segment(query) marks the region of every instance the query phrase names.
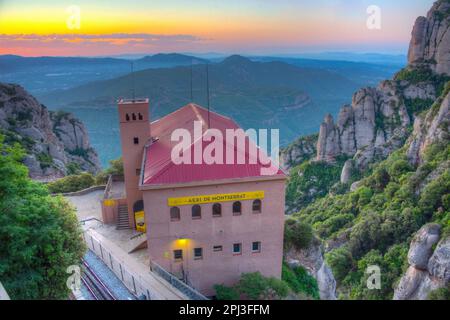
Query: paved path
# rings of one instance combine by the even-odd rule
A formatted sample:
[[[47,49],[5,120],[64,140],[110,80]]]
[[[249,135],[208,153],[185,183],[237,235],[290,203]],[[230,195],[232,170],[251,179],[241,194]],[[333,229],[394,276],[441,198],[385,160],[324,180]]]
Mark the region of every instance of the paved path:
[[[65,198],[73,205],[74,205],[77,210],[77,216],[79,220],[83,220],[89,218],[94,217],[101,220],[102,219],[101,210],[101,199],[103,198],[104,190],[96,190],[84,195],[78,196],[66,196]]]

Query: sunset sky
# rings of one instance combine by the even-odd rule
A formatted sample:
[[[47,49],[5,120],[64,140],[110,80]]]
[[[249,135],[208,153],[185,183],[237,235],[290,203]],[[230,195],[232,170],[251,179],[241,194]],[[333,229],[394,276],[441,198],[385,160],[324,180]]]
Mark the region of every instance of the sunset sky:
[[[426,14],[434,0],[257,0],[163,0],[132,1],[39,0],[0,0],[0,54],[16,54],[30,56],[50,55],[81,56],[111,55],[137,53],[180,52],[206,53],[211,52],[251,54],[293,54],[307,52],[342,51],[397,53],[406,53],[413,24],[417,16]],[[371,30],[365,25],[369,15],[366,11],[371,4],[381,8],[381,30]],[[80,9],[80,29],[76,28],[71,9],[72,4]]]

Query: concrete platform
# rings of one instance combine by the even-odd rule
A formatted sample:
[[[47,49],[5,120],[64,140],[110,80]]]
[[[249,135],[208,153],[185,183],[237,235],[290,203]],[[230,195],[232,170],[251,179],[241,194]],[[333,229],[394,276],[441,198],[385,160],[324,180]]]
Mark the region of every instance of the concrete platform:
[[[76,209],[77,216],[80,221],[87,220],[82,226],[88,246],[93,251],[100,257],[95,243],[110,254],[116,262],[116,264],[111,263],[109,266],[114,268],[119,262],[122,273],[129,275],[128,282],[131,276],[134,288],[139,281],[140,286],[151,292],[152,298],[158,299],[177,300],[189,300],[186,296],[163,279],[150,270],[150,261],[147,249],[141,249],[133,251],[139,244],[146,240],[146,235],[130,229],[126,230],[117,230],[115,225],[107,225],[102,223],[101,208],[101,201],[104,193],[101,189],[84,195],[65,197]],[[92,248],[92,237],[95,239],[94,248]],[[108,265],[108,258],[104,263]]]

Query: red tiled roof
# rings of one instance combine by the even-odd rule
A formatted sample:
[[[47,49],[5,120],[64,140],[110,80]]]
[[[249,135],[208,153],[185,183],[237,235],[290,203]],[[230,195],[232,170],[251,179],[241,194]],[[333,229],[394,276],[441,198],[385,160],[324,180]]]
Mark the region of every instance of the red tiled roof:
[[[229,179],[258,177],[262,176],[261,169],[268,166],[260,163],[254,164],[250,164],[248,151],[254,144],[250,139],[246,138],[246,151],[235,147],[235,154],[245,155],[245,164],[194,164],[194,150],[196,144],[202,143],[203,149],[212,142],[200,140],[194,142],[190,145],[191,151],[192,164],[176,164],[172,161],[171,156],[172,149],[178,142],[171,142],[171,133],[176,129],[183,128],[190,132],[192,139],[194,139],[194,121],[202,121],[204,134],[208,128],[208,110],[195,104],[189,104],[176,111],[158,120],[151,123],[151,131],[152,137],[158,139],[144,149],[145,161],[143,179],[143,185],[160,185]],[[231,119],[210,111],[210,128],[220,130],[224,136],[223,147],[223,154],[225,159],[226,152],[232,150],[230,144],[226,140],[225,129],[239,129],[239,126]],[[278,168],[272,167],[278,176],[285,174]]]

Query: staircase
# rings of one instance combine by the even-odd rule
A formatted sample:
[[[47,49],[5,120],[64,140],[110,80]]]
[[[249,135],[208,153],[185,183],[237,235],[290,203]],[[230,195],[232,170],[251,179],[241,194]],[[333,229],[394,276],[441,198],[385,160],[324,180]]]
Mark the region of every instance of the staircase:
[[[119,205],[118,210],[119,210],[118,215],[118,220],[116,228],[118,230],[131,229],[129,225],[128,216],[128,209],[127,205]]]

